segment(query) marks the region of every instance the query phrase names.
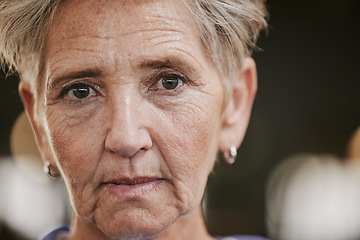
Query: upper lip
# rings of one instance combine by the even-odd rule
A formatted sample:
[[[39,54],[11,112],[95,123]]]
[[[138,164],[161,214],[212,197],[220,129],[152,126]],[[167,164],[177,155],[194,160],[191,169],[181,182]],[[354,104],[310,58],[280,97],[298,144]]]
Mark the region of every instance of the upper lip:
[[[142,184],[158,180],[163,180],[162,178],[154,177],[140,177],[130,178],[124,177],[126,178],[119,178],[104,182],[104,184],[108,184],[123,185],[133,185]]]

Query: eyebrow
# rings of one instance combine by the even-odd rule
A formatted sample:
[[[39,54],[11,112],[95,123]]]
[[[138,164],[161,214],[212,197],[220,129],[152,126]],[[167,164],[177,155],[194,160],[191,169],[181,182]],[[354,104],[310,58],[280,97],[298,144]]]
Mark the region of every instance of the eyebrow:
[[[185,70],[185,69],[190,72],[195,72],[196,70],[192,65],[192,64],[187,61],[180,59],[182,58],[174,57],[167,57],[163,59],[147,59],[143,61],[139,64],[140,68],[152,68],[169,67],[180,70]]]
[[[168,67],[176,69],[182,71],[186,71],[190,73],[196,72],[196,68],[191,63],[176,56],[172,56],[168,57],[164,57],[163,59],[146,59],[141,62],[138,66],[142,69],[147,68],[155,68]],[[55,77],[53,81],[47,86],[50,89],[58,88],[61,83],[76,79],[92,78],[97,77],[104,75],[104,72],[100,68],[96,67],[94,68],[90,68],[82,70],[75,71],[71,71],[68,73],[58,76],[60,77]]]
[[[49,87],[50,89],[58,87],[62,82],[67,82],[65,81],[76,79],[87,78],[96,77],[102,75],[103,72],[100,69],[96,68],[90,69],[92,68],[78,71],[74,71],[60,76],[55,78],[49,85]]]

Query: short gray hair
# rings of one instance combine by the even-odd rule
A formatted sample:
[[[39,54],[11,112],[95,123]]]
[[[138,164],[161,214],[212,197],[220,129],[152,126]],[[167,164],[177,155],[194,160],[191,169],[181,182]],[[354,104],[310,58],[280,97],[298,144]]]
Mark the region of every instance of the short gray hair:
[[[267,28],[267,17],[268,15],[265,4],[265,0],[194,0],[192,4],[192,8],[201,37],[204,47],[211,57],[217,68],[220,74],[225,80],[223,82],[228,91],[230,86],[229,81],[226,81],[232,69],[242,65],[242,60],[246,57],[251,55],[253,49],[257,49],[256,44],[260,31]]]
[[[243,58],[250,55],[252,49],[256,48],[256,41],[261,30],[267,27],[267,13],[264,0],[183,0],[193,14],[199,31],[201,40],[205,50],[211,57],[222,77],[226,78],[233,67],[241,65]],[[42,51],[46,32],[57,9],[64,0],[16,0],[0,0],[0,63],[3,67],[7,65],[10,73],[14,71],[18,72],[22,80],[29,82],[34,92],[36,92],[36,82],[39,77],[41,69]]]
[[[19,73],[21,79],[29,82],[34,92],[36,92],[36,80],[39,74],[43,45],[47,27],[50,23],[49,19],[54,15],[56,7],[64,0],[34,0],[30,1],[8,0],[0,0],[0,63],[4,70],[6,65],[8,68],[8,72],[11,73],[15,71]]]

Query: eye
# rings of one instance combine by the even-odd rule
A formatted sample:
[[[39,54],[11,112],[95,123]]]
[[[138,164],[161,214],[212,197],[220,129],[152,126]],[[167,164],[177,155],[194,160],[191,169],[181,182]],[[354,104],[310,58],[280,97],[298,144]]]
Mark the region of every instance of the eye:
[[[158,89],[171,90],[175,89],[180,86],[183,85],[184,82],[178,77],[174,76],[165,76],[167,77],[162,77],[156,84],[156,88]]]
[[[85,84],[79,83],[81,84],[76,84],[72,86],[70,86],[67,90],[67,96],[74,99],[84,99],[91,96],[95,96],[96,95],[96,91],[91,87]]]

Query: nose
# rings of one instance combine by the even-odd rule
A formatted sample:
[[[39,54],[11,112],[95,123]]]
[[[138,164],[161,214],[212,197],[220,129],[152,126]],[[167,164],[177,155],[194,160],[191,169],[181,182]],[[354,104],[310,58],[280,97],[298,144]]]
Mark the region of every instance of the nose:
[[[105,142],[105,149],[111,153],[115,153],[127,158],[131,158],[138,152],[142,150],[149,150],[152,146],[152,140],[145,122],[146,122],[146,107],[139,97],[129,91],[122,94],[117,94],[115,98],[107,103],[109,106],[107,111],[109,122],[108,130]]]

